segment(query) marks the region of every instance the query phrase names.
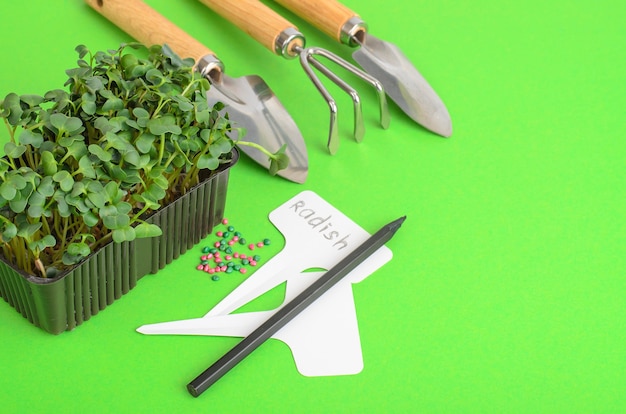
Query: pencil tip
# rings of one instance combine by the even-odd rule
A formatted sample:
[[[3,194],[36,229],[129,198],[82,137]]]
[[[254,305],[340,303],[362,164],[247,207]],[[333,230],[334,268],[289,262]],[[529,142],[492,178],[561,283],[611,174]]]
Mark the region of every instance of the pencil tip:
[[[388,224],[388,226],[389,230],[394,232],[397,231],[406,219],[406,215],[399,218]]]

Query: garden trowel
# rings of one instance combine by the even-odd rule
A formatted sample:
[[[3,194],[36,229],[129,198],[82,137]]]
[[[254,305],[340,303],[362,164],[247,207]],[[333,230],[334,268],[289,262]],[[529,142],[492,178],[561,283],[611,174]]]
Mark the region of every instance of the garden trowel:
[[[223,103],[230,118],[237,126],[245,128],[248,134],[242,138],[260,145],[270,152],[276,152],[286,143],[285,153],[289,158],[289,165],[276,173],[281,176],[294,182],[303,183],[306,179],[308,171],[308,157],[304,140],[296,124],[271,89],[259,76],[253,75],[237,78],[228,77],[224,72],[223,64],[212,51],[161,15],[141,0],[84,0],[94,9],[146,46],[167,44],[175,53],[184,58],[190,57],[195,59],[197,68],[212,84],[206,96],[210,107],[219,102]],[[269,169],[270,163],[268,157],[256,148],[240,145],[239,148],[259,164]]]
[[[372,36],[367,30],[367,24],[353,11],[335,0],[274,0],[303,18],[325,33],[341,43],[354,47],[361,46],[353,53],[353,57],[367,73],[379,80],[387,93],[405,113],[415,121],[433,132],[445,137],[452,135],[452,124],[447,108],[429,84],[397,46]]]

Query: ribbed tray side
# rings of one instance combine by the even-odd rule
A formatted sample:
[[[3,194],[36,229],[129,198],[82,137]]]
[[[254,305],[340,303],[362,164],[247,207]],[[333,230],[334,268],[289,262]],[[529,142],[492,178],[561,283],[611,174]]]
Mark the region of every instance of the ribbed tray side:
[[[69,272],[55,279],[43,279],[25,275],[19,272],[0,258],[0,296],[33,324],[53,334],[58,334],[66,330],[71,330],[88,320],[134,288],[140,278],[149,273],[155,273],[200,242],[224,216],[230,168],[237,162],[239,154],[234,150],[231,164],[197,186],[185,195],[152,215],[146,221],[161,226],[164,235],[147,239],[137,239],[131,242],[107,244]]]

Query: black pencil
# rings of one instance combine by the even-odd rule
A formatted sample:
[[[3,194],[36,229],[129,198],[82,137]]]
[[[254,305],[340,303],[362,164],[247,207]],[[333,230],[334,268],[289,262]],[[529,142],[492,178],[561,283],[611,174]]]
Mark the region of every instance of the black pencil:
[[[384,226],[307,288],[300,294],[288,303],[250,334],[187,385],[187,390],[196,398],[217,381],[231,369],[322,295],[382,246],[389,241],[407,217],[404,216]]]

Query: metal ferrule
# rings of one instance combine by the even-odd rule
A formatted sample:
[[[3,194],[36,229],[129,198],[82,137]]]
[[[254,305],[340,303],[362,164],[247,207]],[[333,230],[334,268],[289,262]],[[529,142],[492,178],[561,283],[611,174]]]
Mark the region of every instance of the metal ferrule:
[[[340,41],[344,44],[354,47],[358,46],[364,42],[364,36],[368,29],[367,23],[358,16],[354,16],[347,21],[346,22],[341,29],[340,36]]]
[[[295,58],[298,54],[298,50],[304,47],[305,43],[304,35],[295,28],[291,27],[282,31],[275,39],[275,53],[288,59]]]
[[[214,55],[206,55],[199,59],[196,64],[196,68],[203,76],[207,78],[212,82],[221,82],[221,76],[225,69],[224,64]]]

